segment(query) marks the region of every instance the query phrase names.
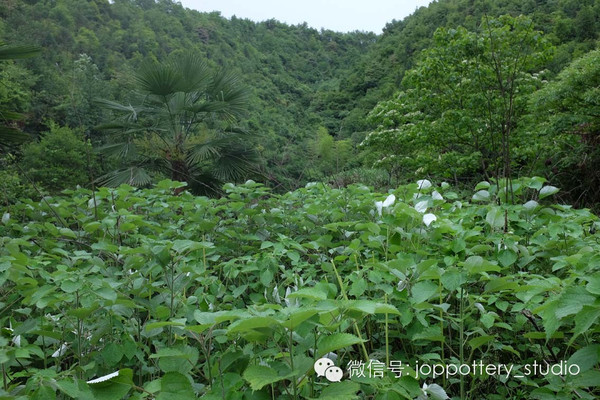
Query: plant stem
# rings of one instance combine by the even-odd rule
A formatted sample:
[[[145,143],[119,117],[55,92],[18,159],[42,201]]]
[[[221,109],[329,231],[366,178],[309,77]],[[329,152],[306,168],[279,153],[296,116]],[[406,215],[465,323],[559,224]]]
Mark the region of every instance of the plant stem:
[[[460,295],[459,312],[460,316],[459,331],[459,355],[461,366],[464,362],[464,323],[463,319],[464,309],[464,291],[462,287],[460,289]],[[461,400],[465,400],[465,392],[464,377],[461,373],[460,378],[460,396]]]
[[[369,361],[369,356],[366,348],[364,344],[360,330],[357,324],[354,320],[353,325],[356,335],[361,341],[360,343],[363,354],[364,361],[367,362]],[[341,277],[338,272],[333,260],[331,260],[332,265],[340,287],[340,290],[345,300],[347,301],[349,300],[344,287]]]
[[[389,360],[389,340],[388,319],[388,314],[386,311],[385,316],[385,337],[386,357],[386,364],[389,368],[390,365]],[[387,294],[385,294],[384,297],[384,301],[387,306]]]

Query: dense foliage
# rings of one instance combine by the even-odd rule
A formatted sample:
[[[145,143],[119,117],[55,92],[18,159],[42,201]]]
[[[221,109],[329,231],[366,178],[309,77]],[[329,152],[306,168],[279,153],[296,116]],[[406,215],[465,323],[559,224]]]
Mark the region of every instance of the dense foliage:
[[[545,203],[557,189],[534,177],[513,182],[519,203],[497,205],[504,187],[482,181],[475,196],[460,197],[448,184],[433,187],[428,180],[396,188],[387,198],[360,185],[338,190],[317,183],[284,195],[272,195],[264,186],[251,182],[241,186],[226,185],[227,196],[214,200],[185,193],[172,195],[182,184],[165,181],[152,190],[116,189],[80,190],[39,202],[26,201],[4,213],[0,227],[0,260],[4,337],[0,340],[5,396],[116,399],[128,393],[135,398],[193,398],[201,393],[206,398],[354,398],[359,395],[384,399],[417,398],[427,382],[432,398],[446,398],[434,382],[450,395],[471,399],[532,398],[596,398],[600,374],[597,344],[600,288],[598,218],[584,210]],[[521,373],[524,364],[567,361],[582,368],[578,375],[508,377],[471,375],[463,378],[438,379],[409,377],[416,363],[470,363],[474,362],[514,364]],[[334,352],[340,367],[353,360],[402,360],[407,368],[401,380],[388,373],[383,378],[353,378],[329,385],[311,369],[316,358]],[[116,371],[120,374],[103,384],[85,382]]]
[[[599,54],[600,0],[439,0],[386,27],[383,33],[338,33],[272,21],[257,22],[188,10],[171,0],[10,0],[0,6],[0,399],[316,399],[591,399],[600,398],[600,220],[587,208],[600,209]],[[417,366],[474,365],[468,373],[432,376]],[[337,379],[320,375],[313,365],[323,356],[336,364]],[[504,374],[474,367],[503,364]]]
[[[0,4],[0,34],[6,42],[37,44],[44,49],[42,55],[23,63],[4,65],[0,74],[0,103],[10,103],[29,116],[20,126],[36,136],[48,129],[50,121],[80,130],[97,142],[101,142],[96,125],[112,120],[112,116],[93,103],[94,97],[135,104],[130,92],[135,88],[134,72],[147,62],[166,60],[170,53],[190,52],[205,60],[210,68],[219,67],[238,74],[242,82],[250,87],[247,115],[240,119],[243,129],[262,136],[256,149],[260,155],[260,180],[279,190],[296,188],[311,180],[344,181],[330,175],[356,176],[352,169],[373,165],[357,146],[376,125],[365,117],[379,102],[389,100],[401,86],[405,73],[415,66],[422,50],[435,44],[434,34],[437,28],[452,30],[461,27],[481,35],[480,22],[484,15],[493,19],[505,14],[516,16],[524,13],[533,23],[532,30],[543,32],[547,40],[556,47],[555,55],[539,67],[548,71],[544,78],[550,79],[573,60],[592,50],[596,45],[600,8],[597,0],[519,1],[447,0],[434,2],[403,20],[389,23],[381,36],[359,32],[345,34],[311,29],[306,25],[290,26],[271,20],[258,23],[234,17],[228,20],[215,13],[206,14],[186,9],[171,1],[98,0],[88,1],[60,0],[55,2],[16,0]],[[322,131],[335,138],[328,151],[336,151],[341,144],[347,157],[326,159],[315,148],[314,141],[322,141]],[[534,169],[527,167],[525,173],[553,177],[552,168],[539,161]],[[535,123],[523,131],[531,143],[542,134]],[[527,152],[517,155],[521,166],[542,158]],[[564,192],[577,201],[582,191],[570,189]],[[458,170],[459,180],[474,178],[468,171]],[[584,196],[585,204],[590,205],[598,200]],[[530,109],[519,111],[527,117]]]

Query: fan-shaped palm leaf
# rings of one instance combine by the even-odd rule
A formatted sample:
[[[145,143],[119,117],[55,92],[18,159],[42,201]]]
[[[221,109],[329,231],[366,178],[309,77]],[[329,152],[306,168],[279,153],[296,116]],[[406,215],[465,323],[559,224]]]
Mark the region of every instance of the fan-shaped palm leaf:
[[[223,181],[236,181],[253,172],[257,161],[257,155],[254,149],[238,144],[236,144],[228,148],[226,152],[222,152],[219,158],[217,158],[214,162],[213,172],[214,176]]]
[[[116,187],[122,184],[127,184],[133,186],[140,187],[149,185],[152,181],[152,179],[145,169],[137,166],[133,166],[125,169],[116,170],[102,176],[97,179],[97,182],[101,185],[111,187]]]
[[[38,46],[28,45],[10,46],[4,42],[0,42],[0,60],[20,59],[32,57],[38,54],[41,50]]]
[[[137,147],[140,152],[133,157],[138,165],[143,155],[144,165],[167,172],[174,179],[186,179],[191,186],[199,188],[202,183],[191,185],[192,181],[210,178],[210,183],[206,182],[206,187],[211,187],[222,179],[238,179],[250,170],[253,159],[252,152],[248,149],[247,136],[243,131],[230,129],[226,132],[218,132],[226,125],[222,121],[234,122],[246,109],[247,91],[234,74],[223,72],[213,73],[197,55],[182,55],[166,62],[146,64],[135,77],[144,98],[139,106],[123,105],[109,101],[100,102],[103,106],[123,115],[122,120],[101,126],[106,130],[120,136],[119,142],[132,142],[132,136],[146,143]],[[122,158],[131,158],[133,146],[114,143],[102,149]],[[121,170],[107,177],[103,182],[113,184],[127,178],[126,170]],[[212,135],[207,135],[207,130],[216,132]]]

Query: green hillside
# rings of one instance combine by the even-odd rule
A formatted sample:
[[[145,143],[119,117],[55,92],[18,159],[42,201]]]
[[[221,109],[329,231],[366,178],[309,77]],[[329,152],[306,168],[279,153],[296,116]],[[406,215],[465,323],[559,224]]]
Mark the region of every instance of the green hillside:
[[[135,101],[135,72],[150,61],[163,61],[170,55],[191,52],[205,60],[210,66],[235,72],[248,90],[247,112],[236,121],[236,125],[251,133],[260,160],[251,177],[279,190],[290,190],[313,180],[327,180],[344,184],[365,179],[378,186],[394,181],[386,171],[371,170],[373,155],[358,146],[378,125],[368,115],[379,102],[388,100],[400,89],[406,72],[418,64],[422,50],[430,47],[436,28],[463,26],[472,31],[481,30],[482,17],[493,18],[503,14],[527,15],[555,48],[553,54],[541,68],[547,70],[545,77],[551,80],[572,61],[595,48],[600,16],[599,1],[489,1],[451,0],[435,1],[401,21],[391,21],[380,35],[360,32],[342,33],[315,30],[305,25],[291,26],[272,20],[258,23],[239,18],[225,19],[217,13],[200,13],[170,1],[16,1],[2,2],[0,36],[9,44],[37,44],[44,50],[38,57],[5,65],[1,77],[0,103],[28,115],[18,126],[36,137],[49,130],[51,125],[66,126],[88,136],[96,148],[108,140],[98,126],[115,118],[95,102],[98,97],[126,104]],[[569,184],[571,177],[561,178],[559,172],[566,168],[553,160],[546,166],[527,159],[528,170]],[[89,175],[97,176],[115,165],[103,158],[93,174],[87,173],[81,184],[89,185]],[[575,188],[574,198],[581,197],[581,190]],[[33,172],[36,168],[26,163],[23,167]],[[583,203],[597,200],[592,197]]]

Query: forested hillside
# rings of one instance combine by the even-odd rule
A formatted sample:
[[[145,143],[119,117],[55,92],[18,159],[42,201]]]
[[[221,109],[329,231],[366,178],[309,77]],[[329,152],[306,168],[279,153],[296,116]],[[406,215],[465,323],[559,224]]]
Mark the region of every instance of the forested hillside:
[[[98,126],[111,120],[111,113],[94,102],[99,98],[113,100],[126,104],[134,101],[135,71],[151,60],[162,61],[170,54],[193,52],[214,67],[220,67],[239,74],[241,84],[246,85],[249,93],[246,112],[235,124],[253,135],[259,161],[251,177],[283,190],[295,188],[307,181],[326,179],[334,174],[345,176],[335,181],[341,183],[366,179],[377,185],[391,181],[387,171],[369,170],[374,158],[358,146],[378,124],[366,117],[378,102],[390,99],[402,86],[403,77],[420,59],[420,51],[431,45],[434,31],[440,27],[454,28],[460,25],[474,31],[480,28],[481,16],[494,17],[504,14],[531,16],[535,30],[542,32],[556,50],[540,68],[547,70],[545,79],[551,79],[572,60],[595,48],[600,6],[597,1],[515,1],[493,2],[463,0],[437,1],[401,21],[391,21],[380,36],[359,32],[345,34],[312,29],[305,25],[289,26],[273,20],[258,23],[233,17],[230,21],[215,13],[200,13],[166,1],[15,1],[3,2],[0,11],[2,16],[1,35],[8,44],[38,44],[43,50],[39,57],[5,65],[0,77],[3,82],[0,103],[28,116],[18,124],[35,138],[54,127],[65,126],[87,136],[96,145],[106,141]],[[532,166],[532,171],[549,177],[557,166]],[[100,174],[110,160],[93,165]],[[81,171],[82,184],[88,184],[90,173]],[[35,175],[35,165],[24,164]]]
[[[375,34],[365,33],[342,34],[329,31],[320,32],[305,26],[288,26],[273,20],[261,23],[235,18],[227,20],[216,13],[204,14],[190,10],[170,1],[117,1],[111,4],[107,1],[78,1],[38,2],[13,1],[2,3],[2,28],[4,41],[14,44],[25,42],[43,46],[42,55],[3,72],[3,78],[16,88],[4,102],[14,101],[15,92],[21,94],[19,108],[30,113],[24,129],[35,134],[45,130],[49,120],[94,134],[104,115],[92,101],[99,96],[128,102],[129,91],[132,87],[131,74],[147,60],[161,60],[173,52],[193,52],[206,59],[210,65],[223,67],[238,72],[244,84],[250,87],[249,111],[242,122],[245,128],[260,135],[259,143],[264,164],[262,172],[272,184],[296,185],[309,177],[306,161],[314,157],[310,142],[316,138],[320,126],[333,134],[337,133],[343,116],[323,105],[322,94],[338,89],[340,81],[366,53],[376,39]]]

